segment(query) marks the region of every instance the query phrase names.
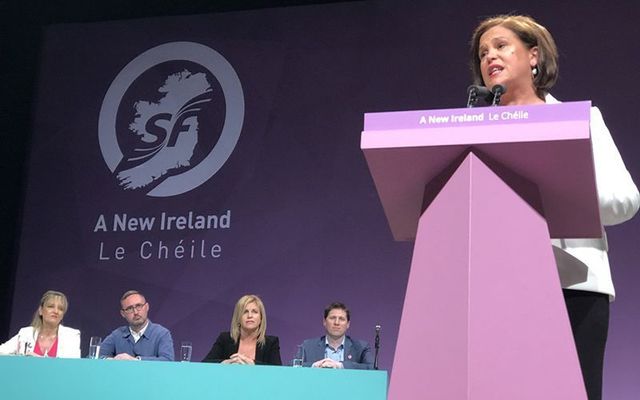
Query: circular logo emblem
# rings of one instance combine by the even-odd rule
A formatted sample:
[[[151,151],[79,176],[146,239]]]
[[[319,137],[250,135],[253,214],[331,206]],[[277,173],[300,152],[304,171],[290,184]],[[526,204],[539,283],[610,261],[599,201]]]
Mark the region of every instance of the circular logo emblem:
[[[138,191],[154,197],[167,197],[185,193],[201,185],[218,172],[232,153],[239,138],[244,118],[244,98],[241,84],[235,70],[224,57],[209,47],[194,42],[171,42],[149,49],[128,63],[115,78],[107,91],[100,110],[98,131],[101,153],[116,182],[125,190]]]

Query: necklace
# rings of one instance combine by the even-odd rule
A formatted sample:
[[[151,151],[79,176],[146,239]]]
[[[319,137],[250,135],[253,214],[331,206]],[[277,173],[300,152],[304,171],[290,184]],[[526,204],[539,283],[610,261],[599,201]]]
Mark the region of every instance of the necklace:
[[[39,339],[47,340],[48,339],[53,339],[57,337],[57,333],[55,333],[51,335],[45,335],[41,333],[38,336]]]

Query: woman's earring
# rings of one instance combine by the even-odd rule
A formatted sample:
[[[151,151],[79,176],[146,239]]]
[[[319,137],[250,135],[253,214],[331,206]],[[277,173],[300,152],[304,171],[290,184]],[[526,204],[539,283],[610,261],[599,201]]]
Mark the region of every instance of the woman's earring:
[[[532,73],[533,77],[536,77],[538,75],[538,71],[537,66],[534,66],[532,69]]]

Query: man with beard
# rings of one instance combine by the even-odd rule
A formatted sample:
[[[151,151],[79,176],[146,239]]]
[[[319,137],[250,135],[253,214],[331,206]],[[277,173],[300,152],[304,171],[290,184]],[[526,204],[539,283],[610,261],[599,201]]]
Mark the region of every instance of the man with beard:
[[[129,290],[123,294],[120,300],[121,307],[120,314],[127,321],[128,325],[117,328],[102,342],[100,349],[100,357],[121,360],[154,360],[173,361],[175,357],[172,337],[168,329],[158,324],[151,322],[148,318],[149,304],[141,293],[135,290]]]

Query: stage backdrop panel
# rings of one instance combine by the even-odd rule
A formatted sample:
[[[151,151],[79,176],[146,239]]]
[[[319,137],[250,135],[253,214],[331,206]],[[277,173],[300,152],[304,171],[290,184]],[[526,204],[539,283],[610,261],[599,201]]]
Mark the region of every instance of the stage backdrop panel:
[[[640,11],[601,5],[585,10],[544,2],[519,9],[516,1],[507,11],[502,4],[425,3],[386,1],[362,2],[100,23],[49,26],[42,54],[11,327],[12,332],[27,324],[40,294],[51,287],[69,295],[70,308],[64,322],[83,331],[83,355],[90,335],[104,336],[124,322],[118,314],[120,294],[133,287],[145,293],[151,306],[150,318],[172,330],[175,342],[193,341],[195,361],[204,357],[219,331],[228,330],[234,302],[244,293],[257,293],[266,303],[269,333],[281,337],[283,362],[290,363],[297,343],[322,333],[322,308],[334,299],[346,302],[352,310],[351,335],[372,341],[376,323],[382,325],[381,367],[390,370],[409,267],[412,243],[394,242],[359,145],[364,112],[460,107],[465,103],[468,83],[467,42],[479,16],[516,10],[534,15],[553,32],[562,50],[562,74],[555,95],[563,100],[592,100],[601,108],[633,176],[639,180],[637,99],[622,95],[627,83],[620,76],[638,77],[639,53],[629,52],[624,40],[603,43],[593,26],[613,29],[620,38],[632,37],[630,20],[640,18]],[[606,391],[622,400],[640,389],[628,371],[636,371],[640,350],[634,332],[640,330],[637,258],[640,223],[636,220],[610,230],[611,260],[619,296],[613,307],[611,337],[607,358]],[[593,52],[607,54],[606,66],[593,65]],[[563,16],[568,15],[581,24],[567,23]]]

